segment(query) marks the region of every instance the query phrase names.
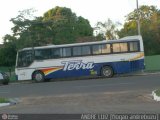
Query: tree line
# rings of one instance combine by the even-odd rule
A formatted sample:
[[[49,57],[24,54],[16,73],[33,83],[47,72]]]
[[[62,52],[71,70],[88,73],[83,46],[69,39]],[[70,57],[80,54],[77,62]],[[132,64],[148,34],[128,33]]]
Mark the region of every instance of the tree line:
[[[65,44],[78,42],[93,41],[108,39],[116,39],[127,36],[133,35],[137,35],[137,20],[140,19],[141,30],[141,34],[143,38],[144,42],[145,54],[148,55],[154,55],[160,53],[160,11],[157,7],[153,6],[141,6],[139,9],[138,15],[136,10],[133,11],[126,16],[126,20],[121,29],[119,29],[120,23],[116,21],[116,23],[109,19],[105,22],[97,22],[96,26],[99,30],[99,32],[95,37],[93,34],[93,29],[90,24],[89,21],[81,16],[77,16],[70,8],[62,7],[56,7],[51,9],[44,13],[43,16],[35,17],[32,15],[34,11],[33,9],[29,9],[21,11],[18,16],[9,20],[15,25],[11,29],[14,34],[6,34],[3,38],[4,43],[0,50],[0,66],[15,66],[16,55],[17,51],[25,47],[32,47],[45,45],[52,44]]]

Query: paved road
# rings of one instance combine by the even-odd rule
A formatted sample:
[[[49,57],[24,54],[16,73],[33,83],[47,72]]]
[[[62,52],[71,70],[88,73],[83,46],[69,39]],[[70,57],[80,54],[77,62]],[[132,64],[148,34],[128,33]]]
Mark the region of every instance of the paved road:
[[[31,83],[11,84],[7,86],[0,86],[0,96],[3,97],[10,97],[8,98],[14,97],[18,97],[37,96],[56,95],[68,94],[85,93],[105,92],[127,91],[134,90],[143,90],[145,89],[152,90],[156,89],[160,87],[160,75],[149,75],[145,76],[135,76],[123,77],[107,78],[91,79],[87,80],[65,81],[49,82],[43,83]]]
[[[14,106],[0,108],[0,112],[15,113],[107,113],[114,113],[112,112],[121,113],[129,113],[127,112],[136,113],[151,113],[149,112],[155,113],[160,111],[160,103],[152,100],[150,95],[152,90],[160,88],[160,75],[155,75],[137,76],[121,77],[117,77],[108,79],[104,78],[94,79],[70,81],[61,81],[42,83],[31,83],[11,84],[7,86],[0,86],[0,96],[11,98],[20,98],[20,103]]]

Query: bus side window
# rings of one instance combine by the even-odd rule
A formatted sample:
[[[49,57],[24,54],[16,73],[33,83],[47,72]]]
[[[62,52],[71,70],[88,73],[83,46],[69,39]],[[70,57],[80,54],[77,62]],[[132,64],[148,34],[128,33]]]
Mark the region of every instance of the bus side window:
[[[111,45],[109,44],[102,44],[102,54],[105,53],[111,53]]]
[[[63,57],[70,57],[71,55],[71,48],[63,48]]]
[[[91,53],[91,51],[90,46],[82,46],[82,55],[90,55]]]
[[[81,50],[81,46],[76,46],[78,47],[73,47],[73,56],[81,56],[82,55]]]
[[[36,50],[35,51],[35,59],[38,60],[50,59],[51,57],[50,58],[51,50],[52,49],[38,49]]]
[[[120,43],[121,52],[128,52],[128,47],[127,43]]]
[[[120,52],[120,47],[119,43],[115,43],[111,45],[113,46],[113,52],[116,52],[114,53]]]
[[[62,57],[62,48],[56,48],[52,49],[52,58],[58,58]]]
[[[135,52],[139,50],[138,43],[139,42],[129,42],[130,53],[131,52]]]
[[[38,60],[42,60],[43,58],[41,50],[35,50],[35,59]]]
[[[42,52],[43,57],[44,55],[43,59],[51,59],[51,49],[44,49]]]
[[[127,43],[113,43],[113,52],[115,53],[124,52],[128,52],[128,47]]]
[[[101,54],[101,45],[92,45],[92,53],[95,54]]]

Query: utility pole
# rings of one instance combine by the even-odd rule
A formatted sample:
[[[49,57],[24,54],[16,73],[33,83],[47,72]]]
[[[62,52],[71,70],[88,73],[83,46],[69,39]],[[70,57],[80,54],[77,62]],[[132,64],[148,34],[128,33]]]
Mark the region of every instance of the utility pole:
[[[138,0],[136,0],[137,8],[137,18],[138,16],[137,21],[137,27],[138,35],[141,35],[140,26],[140,22],[139,9]]]

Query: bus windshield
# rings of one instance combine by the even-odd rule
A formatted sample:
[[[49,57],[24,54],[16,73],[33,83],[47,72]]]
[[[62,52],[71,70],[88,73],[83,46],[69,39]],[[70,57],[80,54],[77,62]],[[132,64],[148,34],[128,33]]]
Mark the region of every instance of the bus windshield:
[[[33,50],[27,50],[25,51],[20,51],[18,54],[17,68],[18,67],[26,67],[30,65],[33,61]]]

